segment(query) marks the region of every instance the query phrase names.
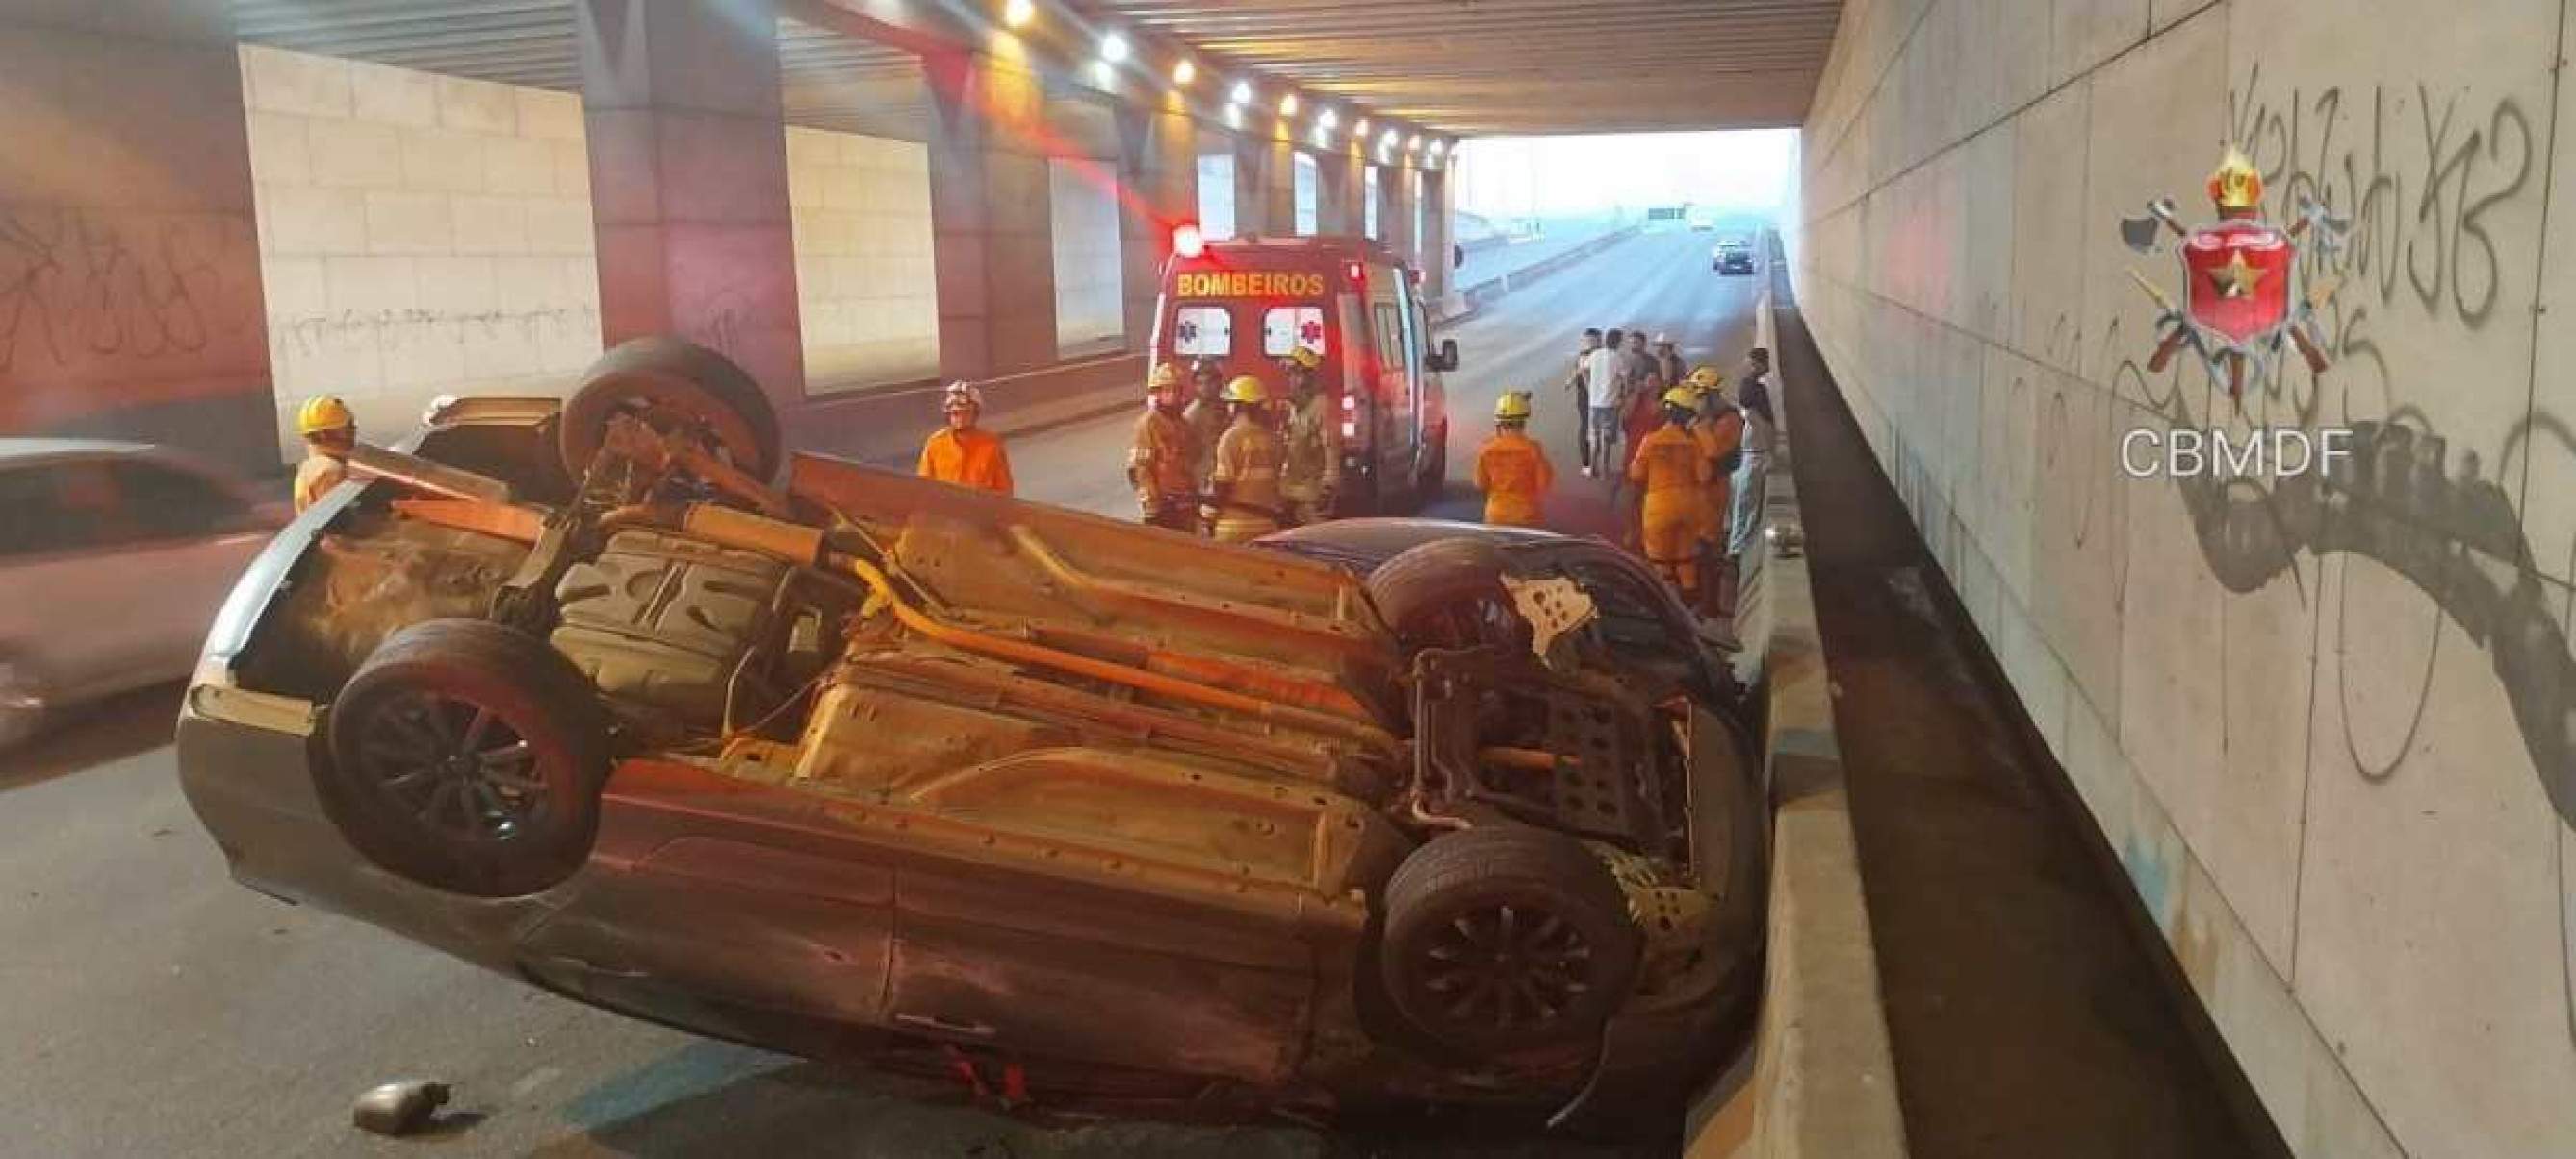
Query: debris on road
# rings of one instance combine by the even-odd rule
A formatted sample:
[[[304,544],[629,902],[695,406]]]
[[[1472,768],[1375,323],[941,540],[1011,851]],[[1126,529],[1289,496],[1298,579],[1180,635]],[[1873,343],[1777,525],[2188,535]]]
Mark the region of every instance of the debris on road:
[[[404,1080],[384,1083],[370,1089],[359,1097],[353,1110],[352,1123],[361,1130],[388,1136],[409,1135],[427,1125],[437,1110],[448,1102],[451,1091],[446,1083],[427,1080]]]

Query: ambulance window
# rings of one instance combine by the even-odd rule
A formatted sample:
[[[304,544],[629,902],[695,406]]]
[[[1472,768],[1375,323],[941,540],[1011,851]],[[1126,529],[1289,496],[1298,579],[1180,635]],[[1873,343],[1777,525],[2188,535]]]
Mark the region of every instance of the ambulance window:
[[[1263,328],[1263,354],[1269,357],[1285,357],[1299,346],[1321,355],[1325,353],[1325,332],[1323,311],[1319,306],[1273,307],[1265,312]]]
[[[1231,355],[1231,312],[1223,306],[1182,306],[1176,310],[1174,354],[1181,357],[1207,357],[1222,358]]]
[[[1373,329],[1378,363],[1382,369],[1400,370],[1405,364],[1401,334],[1402,330],[1394,303],[1381,302],[1374,305],[1375,323]]]

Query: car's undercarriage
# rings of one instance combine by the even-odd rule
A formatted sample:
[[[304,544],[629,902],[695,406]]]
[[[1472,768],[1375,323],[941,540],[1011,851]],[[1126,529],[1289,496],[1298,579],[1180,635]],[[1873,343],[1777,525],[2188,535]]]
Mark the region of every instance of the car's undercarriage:
[[[315,791],[337,831],[377,868],[437,896],[551,899],[511,933],[520,970],[561,990],[596,990],[547,963],[598,962],[721,998],[926,1040],[1309,1093],[1322,1105],[1373,1096],[1561,1099],[1600,1072],[1619,1024],[1713,1025],[1742,1001],[1757,950],[1759,833],[1740,732],[1705,691],[1653,681],[1579,639],[1536,650],[1527,629],[1475,639],[1453,614],[1345,571],[801,455],[774,488],[780,455],[765,416],[684,353],[609,375],[555,416],[477,426],[469,407],[423,441],[428,461],[377,451],[364,464],[382,479],[330,517],[228,663],[233,688],[328,708],[310,750]],[[896,909],[967,913],[950,932],[889,933],[884,1002],[859,1001],[654,923],[647,900],[600,900],[649,874],[743,890],[801,878],[835,880],[845,850],[891,850]],[[618,810],[660,786],[683,785],[709,836],[631,842]],[[1166,919],[1196,930],[1176,967],[1119,961]],[[1439,598],[1509,606],[1505,575],[1450,575]],[[738,929],[764,902],[746,902],[705,933],[760,944],[796,918]],[[1089,928],[1050,930],[1032,915],[1056,889]],[[1182,988],[1163,1027],[1143,984]],[[765,847],[758,872],[725,867],[733,847]],[[584,997],[655,1014],[603,990]],[[999,1015],[956,1013],[1019,997]],[[1054,953],[1053,974],[1015,964]]]

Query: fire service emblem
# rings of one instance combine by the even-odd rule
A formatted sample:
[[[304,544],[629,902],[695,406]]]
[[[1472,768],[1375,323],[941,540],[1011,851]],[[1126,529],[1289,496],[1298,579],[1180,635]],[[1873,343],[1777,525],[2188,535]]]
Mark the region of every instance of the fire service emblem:
[[[2261,218],[2262,179],[2244,153],[2230,145],[2206,186],[2218,220],[2199,229],[2183,226],[2169,197],[2150,202],[2145,215],[2121,220],[2122,239],[2137,253],[2152,253],[2161,228],[2175,235],[2186,284],[2181,306],[2134,268],[2129,273],[2158,306],[2158,343],[2146,368],[2159,373],[2186,345],[2202,360],[2214,379],[2223,376],[2232,398],[2240,399],[2249,376],[2259,388],[2276,377],[2284,344],[2294,345],[2312,373],[2323,374],[2329,365],[2317,339],[2313,312],[2333,295],[2336,280],[2329,276],[2307,285],[2297,256],[2303,234],[2328,253],[2338,248],[2348,222],[2302,197],[2296,219],[2283,229]]]

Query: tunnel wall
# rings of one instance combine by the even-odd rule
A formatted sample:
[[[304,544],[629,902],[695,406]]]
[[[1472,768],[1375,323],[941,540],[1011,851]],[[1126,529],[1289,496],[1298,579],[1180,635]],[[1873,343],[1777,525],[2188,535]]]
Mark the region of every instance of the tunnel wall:
[[[2576,558],[2576,330],[2536,322],[2576,275],[2576,208],[2553,185],[2567,28],[2554,1],[2460,0],[2410,20],[2363,0],[2271,4],[2120,0],[1850,0],[1802,136],[1801,223],[1789,236],[1799,305],[1888,475],[2252,1085],[2298,1153],[2311,1157],[2576,1155],[2576,956],[2575,666],[2567,642]],[[2130,270],[2174,294],[2184,284],[2170,237],[2145,256],[2124,245],[2117,222],[2168,195],[2190,225],[2213,217],[2203,184],[2229,139],[2243,142],[2266,179],[2265,215],[2284,222],[2302,194],[2352,216],[2341,251],[2306,247],[2309,285],[2341,279],[2315,319],[2332,368],[2319,378],[2293,357],[2237,403],[2191,355],[2150,373],[2157,310]],[[2333,479],[2130,477],[2120,451],[2131,430],[2353,429],[2358,458]]]
[[[801,328],[808,394],[820,396],[887,382],[930,378],[938,375],[938,311],[932,248],[928,148],[922,143],[788,125],[785,134]]]
[[[1051,241],[1054,257],[1058,357],[1068,359],[1119,351],[1125,345],[1126,308],[1117,165],[1115,158],[1053,158],[1049,163],[1049,194],[1051,202]]]
[[[601,350],[598,291],[581,100],[577,94],[503,85],[245,44],[239,53],[248,111],[279,453],[287,461],[302,454],[292,422],[303,398],[337,392],[374,430],[408,430],[434,396],[469,389],[552,392],[571,381]]]
[[[226,31],[201,12],[64,5],[0,13],[0,433],[99,436],[180,444],[237,467],[256,468],[272,462],[270,361],[263,333],[258,249],[241,82]]]

